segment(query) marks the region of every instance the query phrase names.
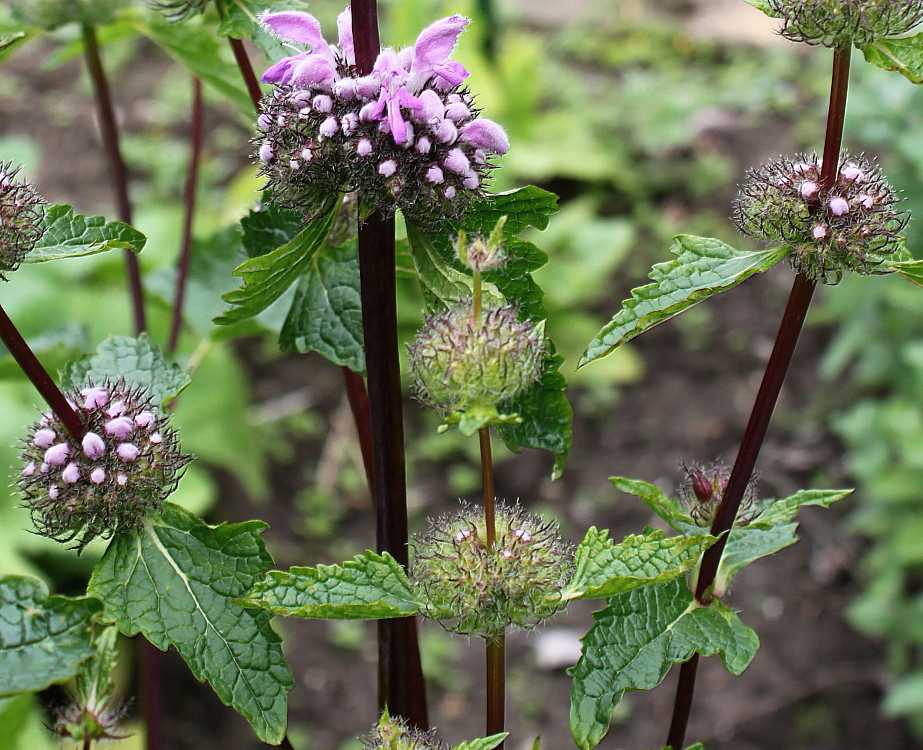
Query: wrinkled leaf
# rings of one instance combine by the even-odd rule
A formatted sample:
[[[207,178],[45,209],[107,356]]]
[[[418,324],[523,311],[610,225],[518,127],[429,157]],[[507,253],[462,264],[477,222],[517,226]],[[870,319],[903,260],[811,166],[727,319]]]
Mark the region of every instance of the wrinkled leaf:
[[[110,336],[99,345],[96,352],[68,365],[62,373],[62,386],[66,388],[79,388],[89,383],[98,384],[107,381],[114,382],[123,377],[127,384],[143,387],[155,404],[163,406],[167,404],[189,385],[191,378],[178,364],[167,361],[159,347],[153,344],[148,334],[143,333],[137,338],[122,336]]]
[[[849,489],[843,490],[800,490],[793,495],[786,498],[773,501],[752,521],[747,526],[751,528],[769,528],[776,525],[793,521],[802,507],[807,506],[818,506],[826,508],[851,494],[855,490]]]
[[[663,680],[672,664],[686,661],[696,652],[704,656],[719,654],[725,667],[733,674],[739,674],[747,667],[758,649],[759,641],[754,631],[744,625],[731,610],[717,603],[707,607],[697,606],[691,593],[681,578],[663,584],[636,589],[609,599],[607,608],[594,614],[594,625],[582,640],[583,650],[580,660],[569,672],[574,678],[571,700],[570,727],[575,743],[583,750],[594,749],[608,731],[611,715],[625,690],[650,690]]]
[[[89,217],[74,213],[72,206],[54,205],[46,208],[42,222],[44,232],[32,251],[24,258],[24,263],[36,263],[65,258],[86,256],[114,249],[130,250],[138,254],[146,244],[146,237],[128,224],[120,222],[108,222],[101,216]]]
[[[504,215],[508,217],[504,230],[504,235],[515,236],[527,227],[531,226],[541,230],[548,226],[550,215],[558,211],[557,196],[553,193],[534,186],[528,186],[518,189],[486,196],[483,200],[473,203],[465,213],[465,226],[473,231],[478,229],[489,231],[496,223],[498,217]]]
[[[266,525],[259,521],[211,527],[175,505],[167,504],[161,517],[148,519],[139,531],[115,537],[90,579],[89,592],[105,600],[106,614],[126,636],[140,633],[161,650],[174,646],[198,679],[208,681],[224,703],[233,707],[247,719],[262,741],[276,744],[282,740],[286,726],[286,694],[295,684],[282,652],[280,639],[270,625],[269,613],[238,607],[233,600],[246,594],[273,563],[260,536]]]
[[[923,84],[923,32],[915,36],[896,39],[886,39],[864,45],[859,46],[868,62],[886,70],[898,72],[914,84]]]
[[[677,501],[666,496],[661,489],[654,485],[649,483],[624,477],[610,477],[610,481],[621,491],[637,497],[672,528],[681,532],[685,531],[692,522],[691,518],[680,505]]]
[[[83,662],[93,656],[95,650],[92,639],[92,623],[102,610],[102,604],[97,599],[50,596],[44,582],[28,577],[7,576],[0,579],[0,696],[42,690],[55,683],[66,681],[75,675]]]
[[[502,743],[505,738],[508,737],[509,733],[502,733],[483,738],[464,742],[457,746],[452,750],[492,750]]]
[[[760,250],[738,250],[716,239],[685,235],[676,236],[671,251],[677,258],[654,266],[649,276],[655,282],[632,290],[632,297],[624,302],[621,309],[589,344],[578,366],[583,366],[609,353],[622,344],[649,329],[679,314],[715,294],[730,289],[755,274],[769,270],[788,254],[788,248],[778,247]]]
[[[240,602],[243,606],[260,608],[279,615],[325,619],[379,619],[415,615],[418,611],[413,590],[403,567],[387,552],[380,554],[369,551],[340,566],[292,567],[289,572],[271,571]]]
[[[297,285],[295,296],[280,335],[280,345],[285,349],[292,349],[300,353],[316,351],[335,364],[348,367],[354,372],[365,374],[365,365],[357,240],[353,239],[337,248],[326,244],[311,256],[309,263]]]
[[[248,215],[241,219],[242,243],[248,257],[253,258],[268,254],[294,240],[305,227],[301,217],[298,213],[264,203],[258,209],[250,211]]]
[[[640,535],[629,535],[618,545],[608,538],[608,531],[591,527],[575,553],[575,574],[562,592],[562,598],[566,600],[585,598],[606,598],[637,588],[667,581],[682,575],[694,566],[702,553],[714,539],[705,535],[686,537],[681,535],[668,538],[659,530]]]
[[[220,325],[229,325],[251,317],[263,311],[284,293],[300,277],[324,243],[329,234],[336,216],[340,195],[331,195],[318,213],[293,240],[267,254],[254,257],[239,266],[233,274],[243,278],[243,286],[239,289],[225,294],[222,299],[234,306],[213,321]]]

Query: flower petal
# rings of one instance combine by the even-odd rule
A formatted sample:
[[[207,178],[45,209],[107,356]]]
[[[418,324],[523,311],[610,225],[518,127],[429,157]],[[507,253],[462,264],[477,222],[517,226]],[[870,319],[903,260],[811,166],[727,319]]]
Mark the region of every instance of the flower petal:
[[[280,84],[283,80],[287,80],[290,74],[290,70],[296,57],[289,57],[283,59],[269,67],[263,74],[261,79],[263,83]]]
[[[454,48],[458,37],[470,20],[457,14],[450,17],[438,20],[422,31],[418,37],[414,46],[414,58],[412,68],[413,73],[420,73],[433,70],[436,66],[446,61]]]
[[[322,48],[328,46],[322,35],[320,22],[314,17],[306,12],[294,11],[284,11],[273,13],[264,13],[259,16],[259,22],[272,33],[280,37],[316,48]]]
[[[509,140],[503,128],[495,122],[485,118],[477,118],[464,126],[461,131],[462,140],[477,147],[502,155],[509,151]]]
[[[355,65],[355,55],[352,28],[352,18],[351,9],[349,6],[338,16],[337,21],[339,45],[349,65]]]

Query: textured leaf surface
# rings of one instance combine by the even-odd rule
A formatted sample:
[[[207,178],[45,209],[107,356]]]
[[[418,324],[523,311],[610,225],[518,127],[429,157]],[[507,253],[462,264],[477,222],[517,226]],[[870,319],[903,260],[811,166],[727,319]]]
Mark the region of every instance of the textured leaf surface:
[[[245,606],[262,608],[275,614],[308,618],[333,619],[377,619],[408,616],[418,612],[413,590],[402,566],[387,552],[380,554],[369,551],[340,566],[294,567],[288,572],[272,571],[240,602]]]
[[[36,263],[64,258],[85,256],[115,249],[131,250],[136,253],[142,251],[147,237],[129,225],[121,222],[107,222],[103,216],[93,216],[89,217],[74,213],[73,207],[65,205],[55,205],[47,208],[42,221],[44,233],[30,253],[25,257],[23,263]]]
[[[253,258],[267,254],[292,241],[304,228],[303,222],[296,212],[286,210],[264,203],[260,208],[253,210],[241,220],[242,242],[248,257]]]
[[[114,381],[122,377],[128,384],[144,387],[154,402],[163,406],[177,396],[191,381],[190,376],[176,363],[168,362],[159,348],[155,346],[147,334],[143,332],[140,337],[111,336],[102,342],[95,353],[69,364],[62,373],[62,383],[64,387],[82,387],[88,383],[98,384],[107,380]]]
[[[649,329],[677,315],[713,295],[738,285],[754,274],[768,270],[785,257],[789,251],[784,246],[760,250],[738,250],[716,239],[686,235],[675,236],[671,252],[677,255],[675,259],[654,266],[649,276],[655,282],[632,290],[632,297],[623,303],[622,308],[589,344],[578,366],[582,366],[609,353],[622,344]]]
[[[325,245],[313,253],[297,287],[291,307],[280,335],[280,346],[302,353],[316,351],[335,364],[348,367],[354,372],[364,374],[365,368],[357,239],[336,247]]]
[[[74,676],[82,663],[91,657],[95,651],[92,639],[92,622],[102,610],[102,603],[95,599],[83,598],[74,599],[49,595],[44,583],[31,577],[6,576],[0,579],[0,696],[43,690],[52,684],[64,681]]]
[[[660,583],[680,576],[693,567],[703,551],[713,539],[704,535],[688,537],[682,536],[665,537],[662,531],[653,531],[644,535],[629,535],[618,545],[608,538],[608,531],[591,527],[575,553],[575,574],[562,593],[564,600],[584,598],[606,598],[640,587]]]
[[[270,625],[269,613],[241,608],[232,601],[246,594],[272,564],[260,535],[267,525],[259,521],[211,527],[175,505],[167,504],[161,517],[149,520],[139,532],[115,537],[95,570],[88,590],[105,601],[107,616],[128,636],[141,633],[162,651],[173,645],[198,679],[208,681],[222,701],[236,709],[249,721],[262,741],[278,744],[286,732],[286,693],[294,686],[292,675],[282,653],[280,639]]]
[[[860,46],[867,61],[883,69],[899,73],[915,84],[923,84],[923,33],[907,38],[881,40],[877,42]]]
[[[786,498],[773,501],[747,526],[751,528],[769,528],[776,525],[793,521],[802,507],[807,506],[818,506],[826,508],[849,495],[855,490],[849,489],[842,490],[800,490],[793,495]]]
[[[780,17],[778,13],[773,11],[768,1],[769,0],[745,0],[750,4],[763,12],[767,15],[775,18]]]
[[[906,261],[901,261],[888,264],[890,268],[902,277],[914,284],[923,287],[923,260],[910,260]]]
[[[233,274],[243,278],[243,286],[239,289],[225,294],[222,299],[234,306],[213,321],[220,325],[229,325],[251,317],[264,310],[284,293],[301,275],[309,265],[313,257],[323,245],[333,225],[340,195],[332,195],[318,213],[293,240],[264,255],[254,257],[239,266]]]
[[[672,664],[685,661],[697,652],[704,656],[719,654],[727,670],[735,674],[742,672],[755,655],[759,642],[755,633],[741,623],[732,611],[719,604],[699,608],[683,579],[675,579],[659,585],[640,588],[609,599],[607,608],[594,614],[594,625],[583,639],[583,651],[580,660],[569,672],[574,678],[571,700],[570,728],[575,741],[582,750],[595,748],[608,730],[611,714],[625,690],[650,690],[661,682]]]
[[[621,491],[639,498],[659,517],[675,530],[684,532],[692,522],[691,518],[684,510],[677,501],[666,496],[661,489],[654,485],[649,483],[624,477],[610,477],[610,481]]]
[[[483,738],[464,742],[457,746],[452,750],[492,750],[502,743],[509,733],[502,733]]]

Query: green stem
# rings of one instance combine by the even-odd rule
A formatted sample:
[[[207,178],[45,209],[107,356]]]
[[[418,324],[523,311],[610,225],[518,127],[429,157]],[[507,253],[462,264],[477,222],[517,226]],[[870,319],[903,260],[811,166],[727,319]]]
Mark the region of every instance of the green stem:
[[[479,269],[473,269],[473,310],[474,324],[476,328],[480,326],[482,313],[482,277]]]

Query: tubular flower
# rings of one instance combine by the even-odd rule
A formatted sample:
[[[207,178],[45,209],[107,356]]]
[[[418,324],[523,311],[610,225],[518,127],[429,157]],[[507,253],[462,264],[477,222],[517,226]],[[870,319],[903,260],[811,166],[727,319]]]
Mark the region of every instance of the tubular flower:
[[[498,637],[509,627],[529,629],[564,608],[560,592],[573,573],[573,549],[560,538],[556,525],[526,513],[521,507],[498,504],[496,508],[496,537],[492,547],[488,547],[484,515],[481,509],[466,505],[456,514],[431,521],[431,531],[413,538],[413,562],[410,575],[415,586],[419,587],[423,598],[422,615],[438,620],[448,631],[492,639]]]
[[[866,44],[905,33],[923,20],[923,4],[918,0],[769,0],[768,4],[772,14],[783,19],[782,35],[793,41],[830,47],[836,47]]]
[[[43,234],[41,223],[44,201],[33,189],[30,185],[15,180],[20,167],[13,167],[11,162],[0,163],[0,279],[8,280],[5,275],[16,270]]]
[[[165,499],[174,489],[191,456],[181,452],[175,431],[169,428],[167,420],[141,390],[127,386],[121,381],[114,385],[92,386],[71,393],[69,399],[82,418],[87,430],[81,441],[75,441],[53,413],[44,414],[30,429],[21,457],[24,464],[17,481],[38,533],[64,543],[76,540],[79,550],[96,537],[106,538],[138,527],[145,516],[160,511]]]
[[[284,40],[307,46],[307,50],[277,62],[264,73],[263,81],[277,85],[265,101],[257,124],[261,135],[255,140],[263,177],[275,201],[296,209],[312,205],[318,197],[333,191],[359,191],[365,207],[391,213],[397,208],[418,222],[459,215],[468,201],[478,194],[494,166],[491,159],[508,151],[506,132],[496,123],[481,117],[468,90],[460,86],[469,74],[461,64],[448,58],[468,20],[458,15],[437,21],[420,34],[414,46],[399,50],[383,48],[369,74],[360,77],[356,70],[349,8],[338,17],[339,43],[331,46],[323,37],[319,22],[308,13],[293,11],[263,14],[259,19],[265,28]]]
[[[843,155],[835,184],[827,189],[821,188],[821,160],[815,155],[800,155],[793,161],[784,158],[750,171],[735,204],[734,222],[741,232],[767,242],[788,244],[792,249],[791,262],[795,268],[812,278],[835,283],[846,270],[867,274],[901,248],[901,233],[908,219],[907,214],[894,209],[899,198],[874,165],[865,159]]]

